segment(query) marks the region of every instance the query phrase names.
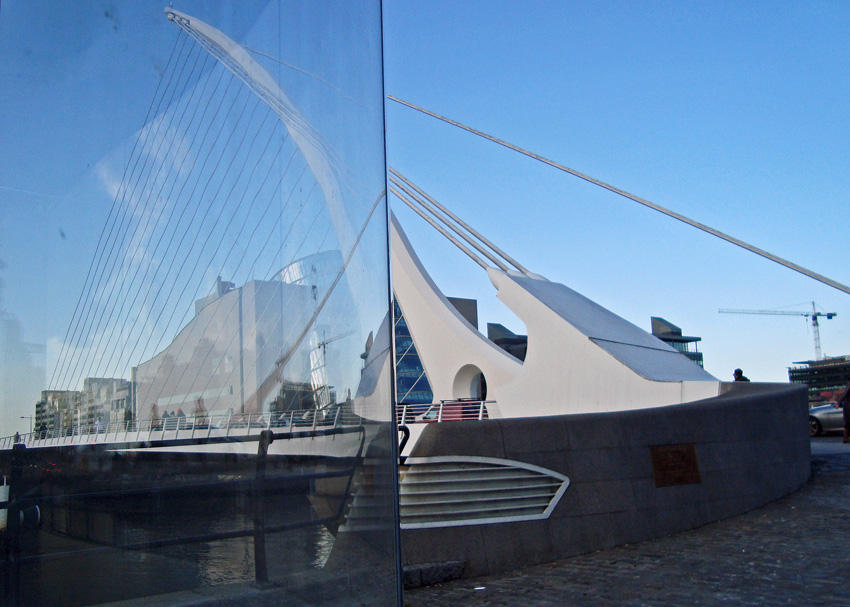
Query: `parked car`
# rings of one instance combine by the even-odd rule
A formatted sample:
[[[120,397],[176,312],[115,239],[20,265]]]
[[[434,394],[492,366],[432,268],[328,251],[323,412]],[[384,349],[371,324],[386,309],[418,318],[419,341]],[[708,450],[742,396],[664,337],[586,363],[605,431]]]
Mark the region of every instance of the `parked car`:
[[[843,407],[838,407],[833,403],[814,407],[809,410],[810,432],[810,436],[817,436],[823,434],[824,432],[843,431],[844,426],[843,411]]]

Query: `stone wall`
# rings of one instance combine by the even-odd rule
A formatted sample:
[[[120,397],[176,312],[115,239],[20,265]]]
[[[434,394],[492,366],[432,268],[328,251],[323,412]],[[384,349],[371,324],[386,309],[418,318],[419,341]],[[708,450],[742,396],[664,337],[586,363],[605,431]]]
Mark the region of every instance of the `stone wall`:
[[[751,510],[797,490],[808,480],[811,468],[806,387],[786,384],[724,384],[721,396],[687,404],[633,411],[431,424],[425,430],[410,456],[471,455],[501,458],[538,465],[567,475],[571,484],[550,517],[546,520],[402,531],[402,555],[404,565],[465,560],[464,577],[484,575],[683,531]],[[671,445],[674,465],[653,464],[652,449]],[[676,469],[676,456],[691,453],[697,457],[682,469]]]

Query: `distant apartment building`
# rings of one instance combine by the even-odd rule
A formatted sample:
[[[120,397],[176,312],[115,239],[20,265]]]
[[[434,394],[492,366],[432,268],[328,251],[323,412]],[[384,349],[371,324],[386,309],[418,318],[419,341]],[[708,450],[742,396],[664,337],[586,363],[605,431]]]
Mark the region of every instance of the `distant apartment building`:
[[[119,397],[119,393],[125,396],[129,391],[129,381],[119,378],[90,378],[84,378],[82,394],[82,402],[79,417],[79,422],[82,426],[88,425],[92,426],[99,422],[104,426],[111,421],[123,421],[124,417],[123,409],[116,417],[119,419],[113,419],[113,403],[114,399],[125,400]]]
[[[60,436],[70,433],[74,427],[80,424],[80,411],[84,396],[83,392],[68,390],[43,390],[41,394],[41,400],[36,404],[34,426],[35,431],[44,432],[46,436]]]
[[[136,368],[133,368],[131,379],[120,384],[114,393],[109,407],[108,422],[126,422],[135,419],[134,401]]]
[[[39,401],[35,404],[33,420],[33,431],[46,436],[59,436],[72,432],[74,427],[81,428],[94,427],[99,420],[104,429],[111,422],[128,421],[133,418],[132,406],[133,382],[119,378],[84,378],[82,391],[66,390],[43,390]]]
[[[677,326],[662,318],[658,317],[651,317],[651,329],[652,335],[671,346],[692,361],[703,368],[703,354],[698,351],[697,342],[701,341],[701,337],[684,336],[681,329]]]

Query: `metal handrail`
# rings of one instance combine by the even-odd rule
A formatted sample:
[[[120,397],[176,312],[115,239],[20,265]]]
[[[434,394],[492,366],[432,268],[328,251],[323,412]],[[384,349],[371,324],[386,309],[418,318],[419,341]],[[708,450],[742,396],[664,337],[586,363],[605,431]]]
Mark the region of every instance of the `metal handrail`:
[[[189,439],[254,435],[264,429],[271,429],[277,432],[295,432],[306,429],[333,428],[348,427],[362,423],[361,418],[345,410],[343,406],[337,404],[320,409],[292,410],[280,413],[252,413],[240,414],[226,413],[110,422],[100,427],[96,424],[75,425],[50,435],[36,431],[20,435],[0,437],[0,450],[9,450],[17,443],[22,443],[29,447],[43,447],[76,444],[139,442],[174,439]]]
[[[438,403],[410,404],[399,402],[396,406],[396,418],[399,425],[453,421],[479,421],[493,417],[499,417],[495,400],[482,400],[461,399],[457,400],[443,400]]]

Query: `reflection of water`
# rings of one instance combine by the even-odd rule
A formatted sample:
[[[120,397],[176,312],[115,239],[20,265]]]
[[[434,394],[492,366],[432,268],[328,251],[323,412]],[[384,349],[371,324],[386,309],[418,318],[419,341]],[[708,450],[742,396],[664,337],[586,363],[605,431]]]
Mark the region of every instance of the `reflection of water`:
[[[73,607],[255,580],[253,535],[243,537],[144,550],[106,549],[45,560],[24,567],[21,573],[21,606]],[[61,554],[96,547],[95,541],[123,544],[253,529],[253,505],[249,496],[238,494],[225,497],[213,496],[173,499],[152,510],[149,504],[88,503],[85,511],[59,508],[47,513],[45,524],[40,532],[30,531],[24,538],[24,553]],[[266,556],[271,580],[321,568],[327,560],[335,538],[320,524],[266,535]],[[266,522],[267,526],[316,519],[316,514],[303,492],[292,496],[282,493],[269,498],[266,504]]]

